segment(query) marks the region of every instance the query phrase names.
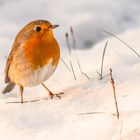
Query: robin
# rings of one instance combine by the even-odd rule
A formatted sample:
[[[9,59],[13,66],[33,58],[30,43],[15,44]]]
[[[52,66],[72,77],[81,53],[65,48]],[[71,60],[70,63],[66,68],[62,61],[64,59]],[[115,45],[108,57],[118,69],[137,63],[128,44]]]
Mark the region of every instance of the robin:
[[[17,85],[19,86],[20,93],[21,97],[21,103],[23,103],[23,91],[24,87],[33,87],[42,84],[49,93],[52,99],[55,95],[60,98],[60,94],[54,94],[42,83],[44,82],[53,74],[56,69],[59,62],[60,56],[60,51],[59,46],[53,34],[53,29],[59,26],[60,25],[52,25],[49,21],[43,20],[37,20],[31,22],[24,27],[24,28],[20,30],[16,37],[11,51],[8,57],[5,70],[5,83],[9,83],[8,84],[2,92],[3,94],[9,92]]]

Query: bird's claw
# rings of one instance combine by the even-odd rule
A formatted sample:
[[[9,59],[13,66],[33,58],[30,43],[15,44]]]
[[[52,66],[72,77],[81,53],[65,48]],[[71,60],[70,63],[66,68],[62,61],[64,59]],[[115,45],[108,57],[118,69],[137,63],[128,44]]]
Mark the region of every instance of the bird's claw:
[[[59,97],[57,98],[61,99],[61,95],[65,93],[62,92],[62,93],[55,94],[51,92],[49,94],[52,100],[54,97],[54,96]]]

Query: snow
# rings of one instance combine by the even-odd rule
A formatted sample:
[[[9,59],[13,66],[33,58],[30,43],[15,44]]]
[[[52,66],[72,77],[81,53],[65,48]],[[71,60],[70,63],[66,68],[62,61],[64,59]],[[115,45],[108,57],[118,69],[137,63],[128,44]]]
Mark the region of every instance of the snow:
[[[75,72],[77,80],[75,82],[73,75],[67,69],[61,61],[56,71],[50,79],[44,83],[55,93],[64,92],[61,100],[56,98],[51,100],[46,90],[41,86],[30,88],[26,88],[24,92],[24,101],[31,101],[38,100],[35,102],[30,102],[22,104],[18,103],[10,103],[20,101],[19,91],[17,86],[11,93],[4,95],[0,94],[0,140],[28,140],[32,139],[37,140],[57,140],[55,139],[61,140],[65,139],[70,140],[121,140],[140,140],[140,124],[139,120],[140,116],[140,96],[139,92],[140,74],[139,70],[140,66],[140,59],[129,49],[123,44],[115,38],[111,38],[103,39],[110,36],[100,31],[101,28],[115,34],[120,33],[119,37],[125,41],[139,53],[140,53],[139,45],[140,29],[140,0],[77,0],[79,1],[53,0],[49,1],[43,0],[36,1],[32,0],[0,0],[0,14],[1,20],[0,24],[1,28],[0,37],[0,82],[0,93],[5,86],[4,79],[4,70],[6,59],[12,45],[14,37],[22,26],[35,19],[45,19],[50,21],[55,24],[60,24],[59,28],[54,31],[55,35],[61,47],[61,56],[70,68],[69,60],[71,59]],[[67,48],[65,42],[65,31],[69,32],[69,28],[71,25],[74,29],[74,33],[76,38],[76,44],[78,48],[91,48],[86,50],[77,50],[72,52],[72,56],[70,57],[67,52]],[[113,77],[115,81],[118,103],[120,114],[120,119],[113,115],[115,111],[112,88],[108,74],[111,67],[113,71]],[[99,77],[96,71],[100,71],[102,53],[104,46],[107,41],[109,41],[106,52],[104,63],[103,79],[99,81]],[[81,75],[78,65],[76,57],[78,57],[83,71],[89,76],[91,80],[87,79],[85,75]]]
[[[65,139],[70,140],[91,140],[95,139],[100,140],[140,140],[140,124],[139,120],[140,116],[140,101],[139,103],[140,96],[139,92],[140,74],[139,70],[140,68],[140,58],[135,55],[134,53],[118,40],[114,38],[108,38],[97,44],[90,49],[86,50],[80,50],[72,52],[72,56],[70,57],[66,51],[62,50],[61,56],[70,68],[69,61],[71,59],[73,64],[77,79],[75,82],[72,73],[69,72],[61,61],[55,73],[45,84],[55,93],[63,92],[65,93],[60,100],[56,98],[52,100],[50,98],[47,94],[47,91],[41,86],[33,88],[26,88],[24,92],[24,101],[40,100],[40,101],[24,103],[23,105],[19,103],[7,103],[10,102],[20,101],[18,88],[15,88],[11,93],[4,95],[0,94],[0,140],[28,140],[32,139],[37,140],[45,139],[50,140],[61,140]],[[140,29],[139,28],[135,30],[130,30],[118,36],[132,46],[136,51],[140,53],[139,44]],[[119,121],[115,115],[114,117],[115,109],[112,88],[108,74],[111,67],[113,71],[113,76],[115,83],[120,115]],[[109,41],[106,52],[104,63],[104,77],[101,81],[96,71],[100,71],[100,67],[102,52],[106,41]],[[0,76],[1,74],[0,81],[1,81],[0,90],[4,89],[4,74],[3,74],[6,58],[5,60],[6,51],[5,54],[0,53]],[[79,59],[82,69],[91,79],[91,81],[84,76],[82,76],[77,65],[76,56]],[[4,49],[0,48],[1,52]],[[82,114],[84,113],[90,113],[88,114]]]

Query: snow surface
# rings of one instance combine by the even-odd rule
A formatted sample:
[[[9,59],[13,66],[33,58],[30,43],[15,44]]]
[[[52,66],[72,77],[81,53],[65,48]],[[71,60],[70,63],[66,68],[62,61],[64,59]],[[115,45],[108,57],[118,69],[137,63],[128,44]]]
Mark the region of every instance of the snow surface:
[[[67,69],[61,61],[58,68],[54,74],[45,84],[55,93],[63,92],[65,93],[60,100],[56,98],[52,100],[50,98],[47,94],[47,91],[41,86],[33,88],[26,88],[24,92],[24,101],[31,101],[36,99],[41,101],[24,103],[23,105],[19,103],[7,103],[10,102],[20,101],[18,88],[15,88],[11,93],[4,95],[0,94],[0,140],[52,140],[86,140],[140,140],[140,89],[139,85],[140,81],[140,58],[138,57],[123,44],[114,38],[109,38],[96,45],[91,49],[82,51],[78,51],[72,52],[73,56],[70,58],[66,51],[62,51],[61,56],[65,61],[69,67],[69,60],[72,60],[76,74],[77,80],[75,81],[72,74]],[[100,71],[100,65],[103,48],[107,40],[109,41],[106,52],[104,66],[104,75],[108,74],[111,67],[112,69],[115,82],[119,109],[120,113],[120,117],[119,121],[115,115],[114,117],[115,109],[112,88],[109,76],[105,76],[101,81],[96,71]],[[118,37],[124,40],[133,47],[136,51],[140,53],[139,45],[140,43],[140,29],[128,31]],[[1,92],[4,87],[4,75],[3,73],[6,59],[5,57],[7,50],[3,53],[1,52],[5,49],[0,48],[0,82],[1,80],[0,88]],[[92,79],[88,80],[85,76],[81,75],[76,61],[76,56],[78,57],[83,71]],[[92,114],[80,114],[83,113],[89,113],[92,112]]]

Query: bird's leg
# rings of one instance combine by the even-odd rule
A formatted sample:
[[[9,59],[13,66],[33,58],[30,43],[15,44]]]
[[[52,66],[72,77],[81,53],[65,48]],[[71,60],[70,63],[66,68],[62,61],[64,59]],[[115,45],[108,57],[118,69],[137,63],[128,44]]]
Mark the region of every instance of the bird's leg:
[[[65,93],[60,93],[56,94],[52,93],[45,85],[45,84],[42,83],[42,86],[48,91],[51,98],[52,100],[54,96],[59,97],[57,98],[61,99],[61,95]]]
[[[19,86],[20,94],[21,98],[21,102],[23,105],[23,86]]]

